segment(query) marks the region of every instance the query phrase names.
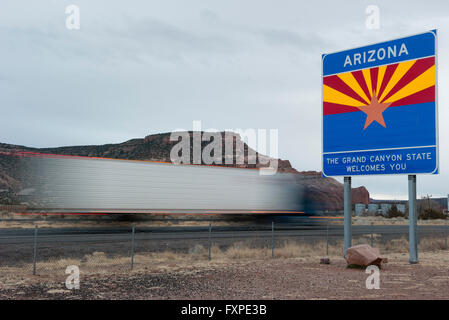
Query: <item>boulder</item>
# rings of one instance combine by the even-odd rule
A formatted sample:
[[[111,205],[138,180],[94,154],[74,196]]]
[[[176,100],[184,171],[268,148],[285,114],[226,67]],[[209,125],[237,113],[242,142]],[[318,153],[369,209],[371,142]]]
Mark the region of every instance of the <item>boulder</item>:
[[[367,266],[372,265],[377,265],[380,269],[382,262],[387,264],[388,260],[386,258],[382,258],[378,249],[366,244],[357,245],[347,249],[345,260],[346,259],[348,265]]]

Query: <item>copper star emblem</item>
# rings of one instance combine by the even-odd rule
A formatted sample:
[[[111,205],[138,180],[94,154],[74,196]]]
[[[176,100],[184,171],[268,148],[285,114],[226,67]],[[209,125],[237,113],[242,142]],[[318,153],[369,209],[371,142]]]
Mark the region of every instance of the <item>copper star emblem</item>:
[[[385,122],[382,113],[391,105],[391,101],[390,103],[379,103],[377,96],[375,91],[374,90],[371,100],[370,104],[365,106],[357,107],[358,108],[367,115],[364,127],[364,130],[374,121],[378,122],[381,125],[385,128],[386,128]]]

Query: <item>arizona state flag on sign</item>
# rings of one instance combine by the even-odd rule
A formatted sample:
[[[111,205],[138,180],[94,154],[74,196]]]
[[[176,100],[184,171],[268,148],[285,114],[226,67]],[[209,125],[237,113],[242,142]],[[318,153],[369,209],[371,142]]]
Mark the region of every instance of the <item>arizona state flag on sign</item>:
[[[438,173],[438,127],[436,89],[436,29],[423,34],[330,54],[322,54],[323,76],[322,80],[323,116],[322,122],[323,148],[323,176],[348,176],[357,175]]]

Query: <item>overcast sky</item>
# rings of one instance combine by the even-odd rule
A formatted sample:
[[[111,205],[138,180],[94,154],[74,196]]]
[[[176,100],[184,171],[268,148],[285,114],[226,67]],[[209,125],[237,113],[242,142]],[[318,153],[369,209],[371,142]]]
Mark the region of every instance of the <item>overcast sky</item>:
[[[2,0],[0,14],[0,105],[1,111],[0,142],[37,147],[116,143],[150,134],[171,131],[179,128],[192,129],[192,120],[202,120],[203,129],[214,128],[219,130],[257,128],[279,130],[279,157],[290,160],[297,170],[321,170],[321,54],[423,32],[435,28],[439,29],[439,58],[438,62],[439,96],[440,174],[436,176],[418,175],[418,196],[426,194],[441,196],[449,194],[449,126],[444,125],[449,116],[449,89],[449,66],[449,1],[350,1],[202,0],[153,1],[47,0],[34,1]],[[390,177],[353,177],[353,186],[366,185],[372,197],[405,199],[407,195],[407,176]],[[380,8],[380,30],[370,30],[365,27],[366,7],[372,3]],[[80,30],[67,30],[65,7],[73,3],[80,8]]]

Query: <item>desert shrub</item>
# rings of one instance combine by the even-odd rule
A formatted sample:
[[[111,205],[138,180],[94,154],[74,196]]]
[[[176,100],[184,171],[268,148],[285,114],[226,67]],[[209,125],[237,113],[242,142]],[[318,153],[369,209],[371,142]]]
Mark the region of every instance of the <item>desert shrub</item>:
[[[200,244],[196,244],[196,245],[190,248],[189,249],[189,254],[198,255],[206,254],[207,250],[204,246]]]
[[[389,210],[387,212],[386,217],[389,218],[394,218],[401,217],[405,218],[406,217],[405,213],[402,212],[398,210],[397,206],[393,204]]]
[[[430,208],[421,210],[420,211],[418,215],[418,219],[426,220],[433,219],[446,219],[446,214],[445,216],[443,212]]]

